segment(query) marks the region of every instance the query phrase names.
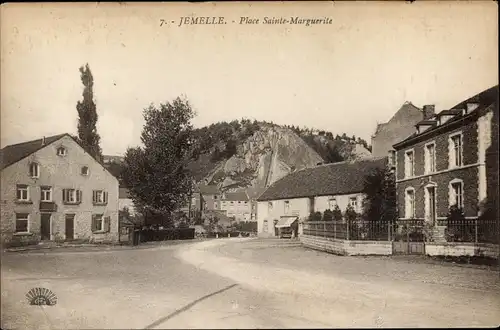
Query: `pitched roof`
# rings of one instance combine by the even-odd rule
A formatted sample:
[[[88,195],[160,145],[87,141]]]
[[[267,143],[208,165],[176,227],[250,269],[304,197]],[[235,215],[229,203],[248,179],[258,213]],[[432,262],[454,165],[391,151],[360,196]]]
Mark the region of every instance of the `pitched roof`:
[[[15,163],[36,152],[42,148],[58,140],[67,135],[71,137],[72,136],[67,133],[46,137],[44,142],[43,138],[7,146],[0,150],[1,167],[0,168],[3,169]]]
[[[436,125],[422,133],[419,134],[415,132],[405,139],[393,145],[393,148],[398,149],[412,143],[413,139],[418,139],[425,134],[433,134],[449,127],[463,118],[469,118],[482,111],[491,107],[495,102],[498,106],[498,97],[499,85],[496,85],[461,102],[450,109],[441,111],[437,116],[446,115],[452,115],[455,116],[442,125]],[[467,103],[478,103],[479,107],[467,114],[463,114],[459,109],[463,109],[467,107]]]
[[[248,201],[249,199],[247,193],[244,191],[240,191],[236,192],[226,192],[222,200],[227,201]]]
[[[215,195],[220,194],[220,189],[215,185],[206,185],[200,184],[202,185],[199,185],[197,190],[202,194],[209,195]]]
[[[284,199],[331,195],[339,195],[343,194],[358,193],[363,191],[365,176],[376,168],[384,168],[387,163],[387,157],[357,161],[355,162],[344,162],[322,165],[313,168],[309,168],[294,172],[277,181],[266,190],[257,200],[262,201]]]

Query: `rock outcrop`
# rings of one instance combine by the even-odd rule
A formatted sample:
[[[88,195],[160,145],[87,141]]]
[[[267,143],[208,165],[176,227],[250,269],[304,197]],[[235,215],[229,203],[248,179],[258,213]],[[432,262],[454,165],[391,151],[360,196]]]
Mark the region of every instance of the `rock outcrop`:
[[[206,184],[217,184],[224,190],[231,191],[245,189],[250,198],[255,198],[273,183],[293,171],[315,166],[323,161],[320,155],[305,143],[302,138],[287,128],[269,125],[263,127],[237,147],[237,153],[230,158],[219,163],[203,180]]]

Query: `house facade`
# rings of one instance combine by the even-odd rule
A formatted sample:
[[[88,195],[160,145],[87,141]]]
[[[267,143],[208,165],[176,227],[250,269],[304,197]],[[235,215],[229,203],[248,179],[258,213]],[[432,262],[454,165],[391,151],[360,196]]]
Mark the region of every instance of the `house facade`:
[[[416,124],[421,121],[431,117],[434,115],[434,105],[426,105],[421,109],[417,107],[410,102],[405,102],[398,110],[388,122],[377,125],[376,131],[372,137],[372,157],[377,158],[387,156],[393,151],[393,145],[405,139],[414,133]]]
[[[67,133],[14,145],[7,146],[1,150],[2,163],[1,178],[1,233],[2,244],[24,244],[55,240],[84,240],[104,242],[118,241],[119,181],[90,155]]]
[[[251,221],[252,205],[250,201],[249,197],[245,191],[239,191],[237,192],[227,192],[223,193],[220,202],[220,210],[225,211],[227,216],[234,218],[237,222],[244,221]]]
[[[441,111],[432,117],[417,123],[413,135],[393,146],[396,151],[396,183],[399,220],[421,219],[435,228],[434,241],[444,241],[445,220],[451,206],[455,205],[463,210],[466,219],[477,219],[485,211],[485,205],[498,200],[498,85],[470,98],[448,110]]]
[[[278,228],[297,220],[299,236],[301,232],[301,223],[307,219],[312,212],[323,212],[328,209],[333,210],[338,206],[343,213],[350,204],[356,212],[361,213],[364,197],[363,191],[364,187],[364,178],[377,168],[384,168],[387,164],[387,157],[375,159],[367,159],[354,162],[343,162],[323,165],[294,172],[277,181],[266,190],[257,200],[257,212],[258,232],[259,236],[279,236]]]

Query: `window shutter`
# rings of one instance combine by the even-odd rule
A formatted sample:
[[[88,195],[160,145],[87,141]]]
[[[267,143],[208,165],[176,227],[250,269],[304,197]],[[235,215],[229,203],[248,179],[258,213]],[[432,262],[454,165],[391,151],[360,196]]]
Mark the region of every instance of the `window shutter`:
[[[104,192],[104,203],[107,204],[108,202],[108,192]]]
[[[93,190],[93,198],[92,196],[93,200],[93,203],[96,203],[97,199],[96,196],[96,192],[97,191]]]
[[[97,226],[96,215],[92,215],[91,229],[93,233],[94,232],[97,230]]]
[[[67,197],[66,193],[66,189],[63,189],[62,192],[62,198],[63,202],[66,202],[67,200],[66,195]]]
[[[110,217],[108,216],[104,218],[104,228],[106,232],[110,232]]]
[[[81,203],[82,197],[82,191],[80,190],[76,190],[76,199],[77,203]]]

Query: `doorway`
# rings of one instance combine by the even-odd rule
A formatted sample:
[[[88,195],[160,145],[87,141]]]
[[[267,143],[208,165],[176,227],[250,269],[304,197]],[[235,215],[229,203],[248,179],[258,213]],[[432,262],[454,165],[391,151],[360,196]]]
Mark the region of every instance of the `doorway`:
[[[65,236],[66,240],[73,240],[74,238],[74,221],[75,215],[73,214],[66,214],[65,219]]]
[[[41,240],[50,240],[51,238],[51,214],[49,213],[41,213],[41,226],[40,230],[41,236]]]

